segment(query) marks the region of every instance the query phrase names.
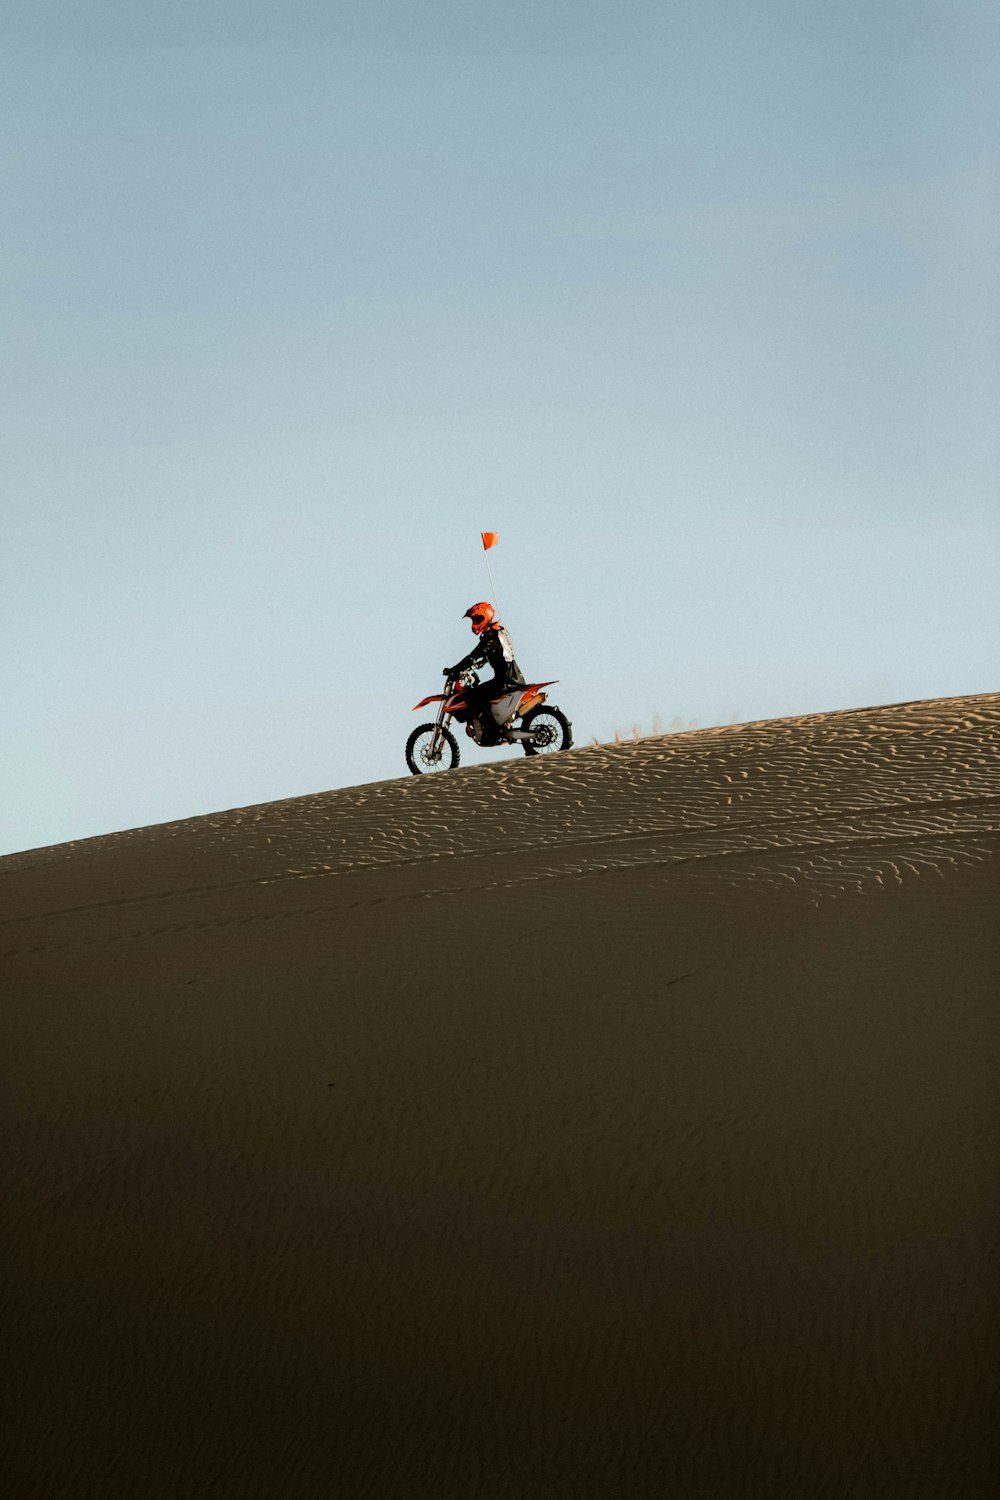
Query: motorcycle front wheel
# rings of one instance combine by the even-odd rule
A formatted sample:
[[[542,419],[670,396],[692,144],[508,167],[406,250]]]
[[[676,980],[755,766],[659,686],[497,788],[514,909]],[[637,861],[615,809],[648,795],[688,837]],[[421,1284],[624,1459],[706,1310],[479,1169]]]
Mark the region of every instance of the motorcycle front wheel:
[[[458,766],[460,758],[459,747],[455,738],[447,728],[428,723],[418,726],[409,736],[406,747],[406,762],[411,774],[421,774],[451,769]],[[436,751],[432,754],[436,733],[437,739]]]
[[[572,726],[562,711],[553,706],[540,705],[526,713],[520,727],[532,737],[522,741],[525,755],[547,754],[572,747]]]

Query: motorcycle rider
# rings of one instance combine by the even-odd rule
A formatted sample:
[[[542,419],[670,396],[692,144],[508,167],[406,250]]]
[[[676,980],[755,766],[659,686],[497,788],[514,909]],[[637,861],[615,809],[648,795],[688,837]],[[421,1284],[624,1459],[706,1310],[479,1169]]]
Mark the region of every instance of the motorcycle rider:
[[[495,676],[465,693],[472,716],[478,717],[483,729],[482,745],[494,745],[500,741],[500,729],[491,710],[490,701],[526,683],[515,659],[510,638],[505,628],[497,618],[493,606],[484,600],[468,608],[463,617],[470,619],[472,629],[478,640],[472,651],[455,665],[444,669],[445,675],[451,680],[473,667],[489,666]]]

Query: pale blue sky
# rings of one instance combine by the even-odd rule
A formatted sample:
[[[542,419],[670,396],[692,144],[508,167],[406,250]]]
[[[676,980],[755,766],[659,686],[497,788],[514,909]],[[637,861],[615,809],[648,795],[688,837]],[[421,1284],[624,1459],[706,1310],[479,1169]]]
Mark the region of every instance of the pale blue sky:
[[[7,0],[0,13],[3,204],[0,551],[0,852],[399,774],[411,708],[471,640],[461,611],[488,592],[478,531],[497,529],[496,585],[527,672],[553,678],[580,739],[662,721],[719,722],[995,689],[1000,651],[998,484],[1000,477],[1000,111],[996,81],[1000,12],[981,0],[742,0],[532,0],[300,0],[144,5],[141,0]]]

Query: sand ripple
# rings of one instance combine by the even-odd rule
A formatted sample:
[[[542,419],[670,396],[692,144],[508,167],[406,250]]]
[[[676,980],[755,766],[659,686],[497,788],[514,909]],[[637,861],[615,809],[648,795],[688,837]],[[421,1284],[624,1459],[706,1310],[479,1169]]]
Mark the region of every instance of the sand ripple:
[[[68,930],[55,937],[52,920],[103,911],[116,914],[114,936],[122,936],[121,911],[133,908],[132,931],[150,933],[140,908],[168,897],[188,904],[206,890],[239,893],[280,883],[310,882],[298,908],[335,907],[365,899],[353,882],[349,899],[340,878],[374,870],[399,878],[371,900],[401,899],[464,887],[487,889],[631,869],[661,874],[682,869],[692,883],[706,876],[724,884],[767,883],[798,891],[811,902],[841,891],[917,879],[993,858],[1000,846],[1000,695],[992,694],[744,725],[568,752],[555,758],[476,766],[435,778],[414,778],[317,794],[15,855],[0,861],[0,952],[75,940]],[[90,925],[86,941],[100,940],[101,928]]]

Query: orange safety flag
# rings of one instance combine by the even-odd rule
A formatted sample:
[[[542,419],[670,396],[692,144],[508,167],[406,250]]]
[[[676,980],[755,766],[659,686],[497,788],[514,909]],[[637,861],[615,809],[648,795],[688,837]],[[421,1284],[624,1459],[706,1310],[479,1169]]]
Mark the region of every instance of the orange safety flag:
[[[497,544],[499,539],[498,534],[494,532],[482,532],[481,534],[484,550],[488,550]]]

